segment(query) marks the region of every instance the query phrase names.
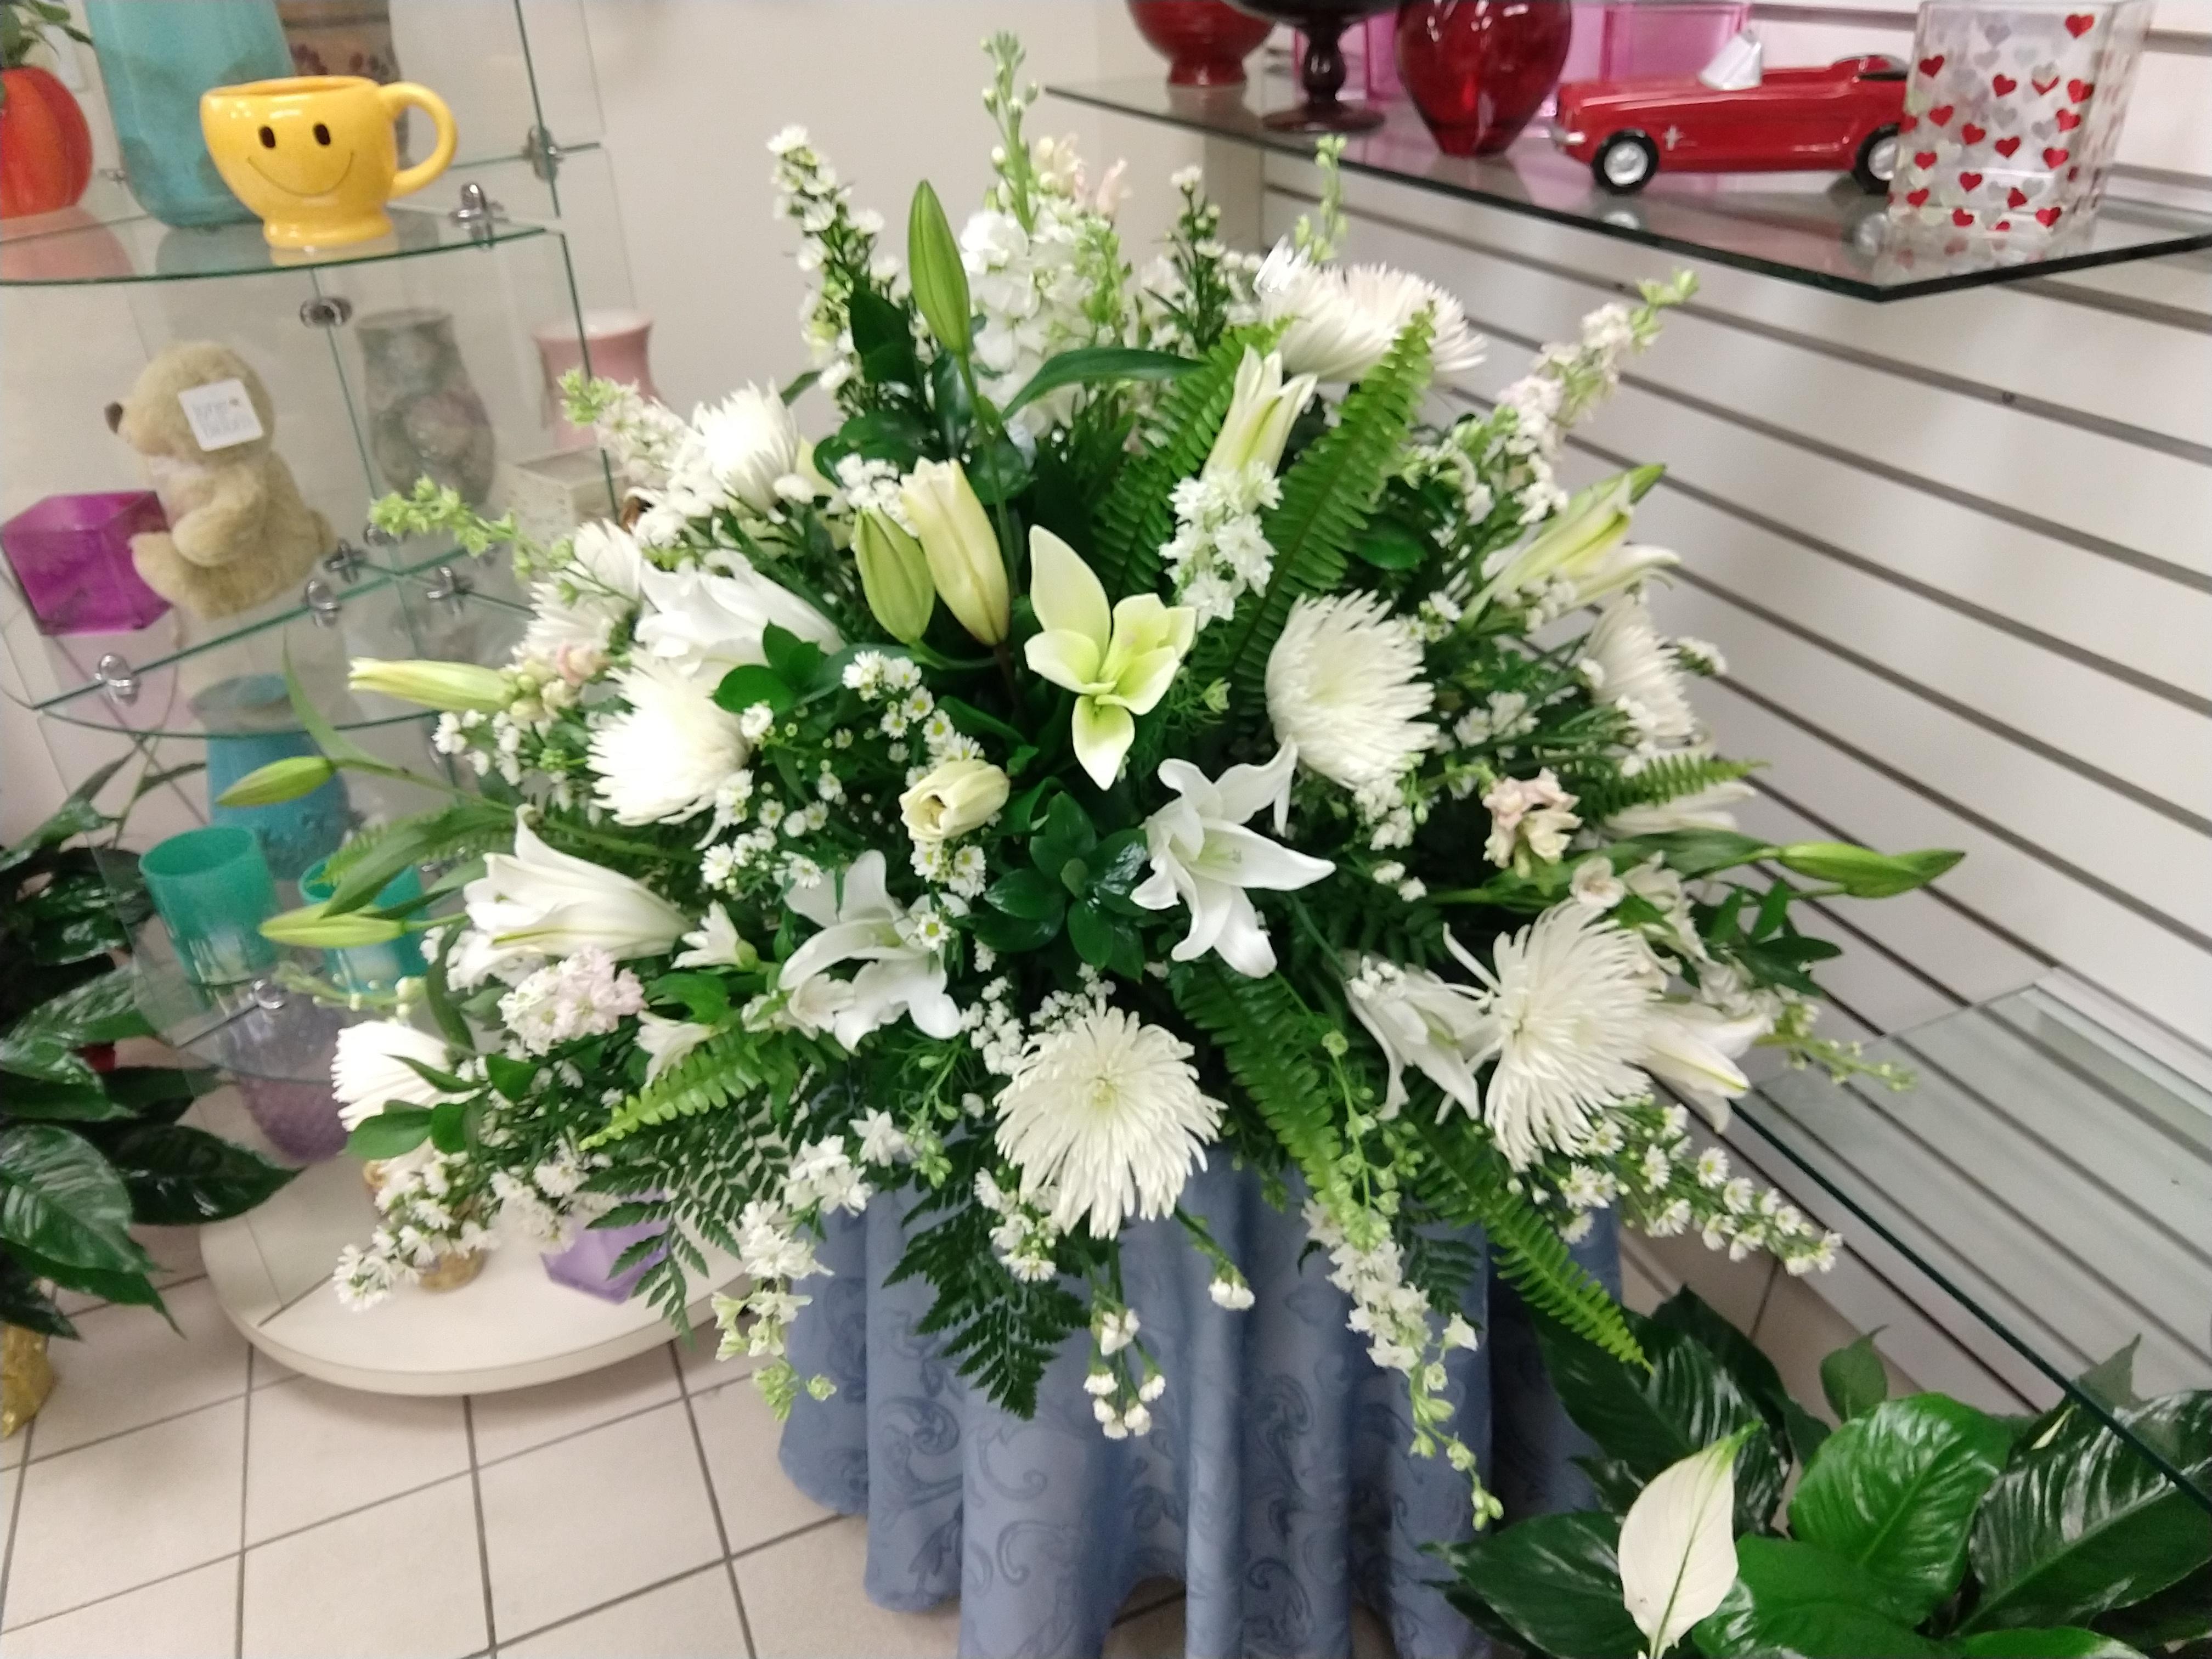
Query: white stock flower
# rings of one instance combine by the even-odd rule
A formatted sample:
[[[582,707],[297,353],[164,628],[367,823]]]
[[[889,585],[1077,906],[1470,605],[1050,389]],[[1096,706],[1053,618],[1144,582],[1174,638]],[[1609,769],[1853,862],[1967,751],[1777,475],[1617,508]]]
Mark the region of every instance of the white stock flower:
[[[602,948],[586,948],[531,972],[499,1001],[500,1015],[508,1032],[529,1051],[543,1054],[558,1043],[583,1036],[611,1033],[623,1018],[642,1012],[644,998],[641,985],[634,974],[616,968],[612,957]]]
[[[1093,1237],[1112,1238],[1128,1218],[1156,1218],[1170,1213],[1194,1165],[1203,1166],[1203,1148],[1216,1134],[1222,1107],[1200,1090],[1189,1046],[1162,1027],[1148,1024],[1117,1008],[1087,1012],[1031,1041],[1015,1073],[998,1097],[997,1148],[1023,1170],[1025,1189],[1052,1194],[1052,1220],[1065,1231],[1086,1217]]]
[[[775,509],[782,497],[777,485],[798,471],[802,441],[797,423],[774,386],[747,386],[718,404],[699,406],[693,416],[691,434],[678,448],[664,501],[691,517],[703,516],[718,507],[743,506],[763,515]]]
[[[947,972],[937,950],[910,942],[904,929],[910,914],[887,893],[884,854],[871,849],[844,871],[841,884],[823,881],[787,895],[787,907],[821,929],[799,946],[780,968],[777,986],[792,996],[786,1012],[803,1025],[828,1029],[849,1050],[866,1035],[906,1013],[924,1034],[943,1040],[961,1030],[960,1011],[945,991]],[[848,982],[827,980],[828,969],[849,959],[866,963]]]
[[[1437,742],[1437,729],[1421,718],[1433,707],[1434,690],[1422,677],[1423,651],[1417,635],[1379,596],[1355,592],[1297,601],[1269,657],[1265,679],[1268,714],[1277,739],[1296,745],[1299,760],[1313,770],[1350,789],[1389,782],[1412,766]]]
[[[1477,988],[1446,981],[1433,974],[1369,957],[1345,985],[1352,1012],[1384,1054],[1389,1081],[1382,1115],[1393,1117],[1408,1098],[1402,1075],[1406,1065],[1413,1065],[1473,1116],[1480,1114],[1481,1097],[1474,1061],[1487,1053],[1494,1042],[1493,1021],[1486,1008],[1486,996]]]
[[[731,571],[720,574],[695,565],[672,573],[647,566],[641,579],[647,607],[637,626],[637,639],[646,653],[689,674],[702,675],[717,683],[730,667],[767,661],[762,637],[771,623],[833,653],[844,645],[836,628],[807,602],[761,574],[740,556],[730,554]]]
[[[1481,802],[1492,816],[1492,828],[1485,847],[1486,856],[1501,868],[1510,867],[1523,848],[1540,863],[1558,862],[1565,854],[1569,836],[1582,822],[1573,811],[1577,797],[1565,791],[1548,767],[1532,779],[1503,778],[1485,793]]]
[[[649,661],[618,672],[615,680],[629,708],[608,719],[593,732],[589,747],[590,762],[596,774],[595,799],[611,811],[617,823],[632,826],[681,821],[712,806],[721,782],[744,765],[751,752],[736,716],[714,702],[710,682],[687,678],[673,667]]]
[[[1139,905],[1158,911],[1182,901],[1190,911],[1190,930],[1170,952],[1176,960],[1194,960],[1212,949],[1247,977],[1263,977],[1273,971],[1276,957],[1247,890],[1292,890],[1331,874],[1333,863],[1296,852],[1245,827],[1246,820],[1273,805],[1279,827],[1297,757],[1296,745],[1285,744],[1265,766],[1235,765],[1212,781],[1187,760],[1170,760],[1160,766],[1158,776],[1180,799],[1152,815],[1145,823],[1152,873],[1130,896]]]
[[[1592,854],[1577,864],[1571,878],[1570,889],[1575,901],[1599,912],[1610,911],[1626,897],[1628,890],[1613,870],[1609,860],[1601,854]]]
[[[410,1059],[437,1070],[450,1072],[455,1059],[448,1045],[437,1037],[395,1021],[368,1021],[343,1028],[338,1033],[331,1066],[331,1092],[339,1103],[339,1117],[349,1132],[382,1111],[389,1102],[419,1107],[434,1105],[452,1097],[403,1062]]]
[[[1600,669],[1592,693],[1595,700],[1626,714],[1638,729],[1641,747],[1672,749],[1697,738],[1700,732],[1673,651],[1661,640],[1641,597],[1626,592],[1610,601],[1581,647],[1585,657]]]
[[[1408,272],[1377,264],[1346,269],[1316,265],[1285,240],[1270,252],[1254,280],[1264,321],[1290,320],[1279,349],[1285,369],[1328,383],[1356,382],[1378,365],[1399,335],[1425,307],[1432,313],[1431,366],[1437,374],[1472,368],[1482,359],[1485,343],[1469,329],[1459,302],[1437,285]]]
[[[561,957],[596,946],[617,959],[656,955],[668,950],[689,926],[684,915],[642,884],[614,871],[549,848],[526,821],[517,821],[514,854],[487,854],[485,875],[465,886],[464,896],[470,921],[502,957],[526,952]]]

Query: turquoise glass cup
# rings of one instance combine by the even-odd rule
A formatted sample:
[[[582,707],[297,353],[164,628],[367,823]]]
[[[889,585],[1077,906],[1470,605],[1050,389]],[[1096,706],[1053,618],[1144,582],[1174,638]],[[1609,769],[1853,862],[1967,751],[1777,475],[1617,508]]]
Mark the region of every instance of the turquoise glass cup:
[[[416,935],[410,933],[389,943],[328,950],[324,953],[334,980],[348,991],[360,993],[387,991],[402,978],[422,976],[428,969]],[[399,872],[376,895],[375,908],[391,908],[420,897],[422,890],[419,872],[411,866]],[[301,874],[299,883],[301,899],[310,904],[324,902],[334,896],[337,885],[326,876],[326,860],[319,860]]]
[[[155,907],[167,924],[179,961],[192,981],[206,987],[235,984],[264,975],[276,963],[276,947],[258,933],[259,924],[276,912],[276,898],[272,878],[255,835],[236,825],[217,825],[188,831],[165,840],[143,855],[140,866]]]

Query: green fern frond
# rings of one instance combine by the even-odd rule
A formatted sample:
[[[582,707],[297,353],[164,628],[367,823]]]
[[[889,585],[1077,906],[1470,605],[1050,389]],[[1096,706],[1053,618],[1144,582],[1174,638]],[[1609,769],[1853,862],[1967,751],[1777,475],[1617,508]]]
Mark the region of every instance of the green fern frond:
[[[1085,1304],[1055,1280],[1031,1283],[1016,1279],[994,1253],[990,1236],[998,1217],[972,1201],[954,1206],[944,1220],[913,1236],[888,1283],[922,1277],[937,1293],[932,1306],[915,1328],[919,1334],[942,1336],[941,1349],[962,1376],[978,1386],[994,1404],[1024,1419],[1035,1414],[1038,1384],[1064,1339],[1087,1322]]]
[[[1532,1306],[1626,1364],[1649,1364],[1612,1295],[1573,1259],[1553,1223],[1524,1197],[1508,1189],[1509,1167],[1495,1148],[1476,1146],[1449,1123],[1425,1122],[1423,1139],[1431,1156],[1429,1200],[1439,1212],[1458,1221],[1479,1223],[1486,1229],[1499,1273]]]
[[[1565,784],[1578,798],[1577,811],[1587,823],[1597,823],[1632,808],[1664,803],[1744,777],[1757,769],[1759,763],[1734,761],[1711,756],[1668,756],[1653,760],[1633,776],[1617,774],[1570,775]]]
[[[787,1098],[801,1075],[800,1046],[790,1033],[777,1033],[772,1041],[763,1041],[763,1034],[741,1029],[720,1030],[669,1070],[617,1106],[606,1124],[581,1144],[588,1151],[620,1140],[646,1127],[726,1108],[740,1097],[761,1094],[773,1099]]]
[[[1351,550],[1380,499],[1430,381],[1432,322],[1425,313],[1405,329],[1385,357],[1345,401],[1335,426],[1307,449],[1283,477],[1280,502],[1262,521],[1276,559],[1268,587],[1260,600],[1206,633],[1194,665],[1194,683],[1203,684],[1225,675],[1243,696],[1255,705],[1261,697],[1267,658],[1298,597],[1334,591],[1344,580]]]
[[[1209,352],[1201,367],[1174,381],[1158,403],[1143,451],[1125,467],[1098,512],[1092,563],[1109,594],[1121,596],[1153,590],[1159,578],[1161,548],[1175,533],[1171,493],[1176,483],[1195,472],[1204,462],[1231,404],[1237,371],[1247,347],[1265,350],[1278,331],[1249,327],[1231,331]]]

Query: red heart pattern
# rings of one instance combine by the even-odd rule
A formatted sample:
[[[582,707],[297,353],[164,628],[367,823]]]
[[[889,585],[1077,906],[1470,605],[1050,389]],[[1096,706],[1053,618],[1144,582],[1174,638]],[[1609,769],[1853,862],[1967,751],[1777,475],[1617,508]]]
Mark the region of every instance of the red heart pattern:
[[[1942,53],[1931,56],[1918,60],[1918,68],[1922,75],[1931,78],[1939,73],[1946,61],[1946,57]]]
[[[1954,209],[1952,216],[1953,222],[1960,228],[1969,228],[1975,223],[1975,216],[1972,212],[1964,208]]]
[[[2008,158],[2016,151],[2021,142],[2020,135],[2014,135],[1996,141],[1992,147],[1997,154]]]
[[[1974,171],[1961,171],[1958,176],[1960,187],[1969,192],[1978,189],[1983,182],[1984,176],[1981,173]]]
[[[1954,111],[1954,106],[1948,104],[1931,107],[1927,112],[1928,119],[1936,125],[1942,126],[1947,125]]]
[[[1907,114],[1899,118],[1899,129],[1900,133],[1910,132],[1918,126],[1918,116]]]
[[[2069,34],[2077,39],[2087,33],[2094,25],[2096,20],[2092,14],[2069,14],[2064,19],[2064,25]]]
[[[2008,197],[2008,206],[2015,210],[2026,206],[2030,199],[2024,191],[2015,186],[2009,190]]]
[[[2063,210],[2059,207],[2055,206],[2039,210],[2034,216],[2039,223],[2047,228],[2054,225],[2062,215]]]
[[[1937,160],[1936,152],[1930,150],[1915,152],[1913,158],[1916,166],[1923,169],[1931,168]]]
[[[2068,95],[2070,102],[2076,105],[2085,102],[2092,94],[2094,89],[2094,83],[2076,78],[2068,81]]]
[[[1991,86],[1996,96],[2002,98],[2015,90],[2019,83],[2010,77],[2001,73],[1992,76]]]
[[[2069,108],[2063,108],[2057,112],[2055,119],[2057,129],[2062,132],[2070,131],[2081,125],[2081,117]]]
[[[1922,188],[1907,193],[1906,199],[1910,206],[1917,209],[1925,205],[1931,191],[1926,188]]]
[[[1994,228],[2000,231],[2009,230],[2012,227],[2010,219],[2000,219],[1996,222]]]
[[[1960,137],[1962,143],[1968,145],[1978,143],[1986,136],[1986,129],[1971,123],[1962,125],[1960,132]]]
[[[2067,149],[2057,147],[2045,147],[2042,152],[2043,159],[2047,167],[2055,170],[2069,158],[2070,151]]]

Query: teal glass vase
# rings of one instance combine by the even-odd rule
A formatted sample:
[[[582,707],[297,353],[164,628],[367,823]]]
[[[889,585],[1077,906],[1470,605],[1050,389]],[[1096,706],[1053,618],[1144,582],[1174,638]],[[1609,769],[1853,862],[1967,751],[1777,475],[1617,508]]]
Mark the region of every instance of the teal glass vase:
[[[200,95],[211,88],[291,76],[294,65],[274,0],[86,0],[86,19],[97,56],[129,189],[145,211],[171,226],[204,226],[250,221],[257,216],[234,196],[217,173],[202,136]]]
[[[410,933],[389,943],[325,950],[325,961],[335,981],[349,993],[363,994],[389,991],[404,977],[422,977],[428,969],[417,935]],[[419,872],[410,866],[392,878],[373,901],[375,908],[396,907],[421,898],[422,890]],[[336,895],[337,885],[325,873],[326,860],[322,860],[301,874],[298,884],[302,902],[311,904],[325,902]]]
[[[298,726],[282,676],[264,673],[229,678],[194,695],[191,704],[206,733],[206,780],[210,823],[248,828],[260,842],[271,872],[279,880],[297,880],[304,871],[338,848],[349,830],[349,801],[343,777],[336,775],[305,796],[266,806],[225,806],[219,799],[230,787],[253,771],[278,760],[320,754],[313,738]]]

